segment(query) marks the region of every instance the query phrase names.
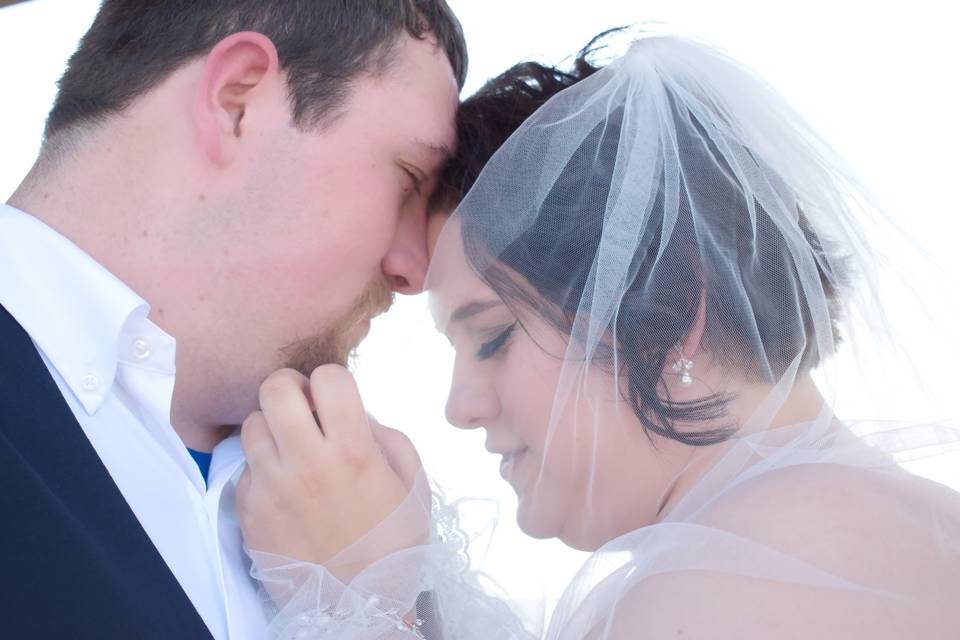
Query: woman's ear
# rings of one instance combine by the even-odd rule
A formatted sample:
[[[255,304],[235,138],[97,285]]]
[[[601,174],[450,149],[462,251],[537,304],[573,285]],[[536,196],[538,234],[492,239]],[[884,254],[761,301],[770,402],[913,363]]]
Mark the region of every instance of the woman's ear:
[[[701,344],[705,328],[706,308],[706,295],[705,290],[703,287],[700,292],[700,299],[694,320],[688,333],[679,346],[682,352],[683,357],[689,359],[693,359],[694,354],[701,349]]]
[[[268,37],[256,32],[239,32],[224,38],[210,52],[205,59],[194,105],[194,123],[203,150],[211,162],[221,166],[227,164],[235,157],[237,149],[245,134],[245,116],[251,105],[271,92],[287,90],[280,73],[277,48]]]
[[[693,321],[687,334],[668,354],[663,366],[662,376],[664,380],[675,381],[678,385],[677,390],[689,386],[697,375],[695,369],[697,362],[701,360],[697,353],[702,354],[702,339],[705,331],[706,317],[706,300],[705,289],[701,289],[698,304]],[[672,388],[674,382],[669,382]]]

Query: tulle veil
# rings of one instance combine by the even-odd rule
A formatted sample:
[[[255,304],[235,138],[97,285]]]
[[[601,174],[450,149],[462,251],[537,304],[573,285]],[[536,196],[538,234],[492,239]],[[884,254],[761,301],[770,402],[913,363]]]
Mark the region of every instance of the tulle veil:
[[[512,468],[528,520],[538,523],[559,510],[579,525],[572,537],[593,551],[547,620],[530,621],[479,562],[461,520],[471,501],[447,502],[425,473],[405,503],[380,527],[322,568],[254,552],[254,576],[268,586],[275,606],[271,637],[430,638],[632,638],[684,628],[670,617],[742,631],[716,637],[748,637],[753,620],[773,615],[804,637],[957,637],[960,619],[950,604],[960,592],[960,499],[954,491],[904,472],[904,464],[958,459],[960,431],[955,420],[888,420],[885,415],[849,416],[837,413],[847,387],[889,389],[891,379],[913,387],[925,371],[903,365],[912,357],[895,349],[901,327],[889,325],[874,234],[899,232],[845,163],[764,80],[717,48],[690,38],[644,33],[599,72],[557,95],[527,120],[493,157],[447,224],[436,246],[428,280],[436,323],[447,331],[462,305],[493,300],[514,323],[512,340],[527,340],[548,354],[556,366],[537,385],[551,384],[549,407],[521,471]],[[630,475],[617,485],[610,452],[644,446],[656,452],[690,452],[672,496],[636,490]],[[386,556],[346,582],[333,577],[337,565],[397,527],[420,526],[431,521],[429,543]],[[897,354],[853,380],[838,373],[835,354],[876,348]],[[798,420],[788,419],[812,371],[822,403]],[[576,491],[554,484],[561,470],[576,479]],[[786,537],[771,522],[801,521]],[[630,420],[639,440],[610,424]],[[869,508],[877,512],[872,522],[847,514]],[[644,517],[621,517],[633,504]],[[610,502],[611,491],[634,499]],[[869,558],[857,560],[851,549],[864,549]]]

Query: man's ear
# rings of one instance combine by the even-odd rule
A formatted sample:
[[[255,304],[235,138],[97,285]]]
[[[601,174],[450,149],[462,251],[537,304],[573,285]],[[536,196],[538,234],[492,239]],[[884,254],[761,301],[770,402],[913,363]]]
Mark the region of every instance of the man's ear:
[[[194,121],[203,151],[214,164],[227,165],[235,155],[237,146],[244,134],[245,115],[250,105],[269,91],[285,88],[279,72],[278,54],[272,41],[262,34],[254,32],[239,32],[224,38],[210,51],[205,60],[194,106]]]

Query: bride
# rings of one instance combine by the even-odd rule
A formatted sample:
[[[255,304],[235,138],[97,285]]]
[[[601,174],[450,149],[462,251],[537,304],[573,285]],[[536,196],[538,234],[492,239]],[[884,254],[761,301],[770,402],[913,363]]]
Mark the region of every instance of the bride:
[[[447,418],[458,427],[485,429],[487,449],[502,456],[501,473],[519,496],[518,523],[527,534],[593,552],[559,601],[544,638],[960,638],[960,494],[902,470],[897,461],[958,446],[952,425],[849,421],[833,414],[835,399],[813,380],[856,327],[878,327],[873,254],[863,224],[873,209],[844,166],[762,80],[715,49],[685,39],[659,36],[638,39],[626,54],[599,70],[580,57],[572,74],[549,74],[527,85],[494,82],[461,116],[461,149],[437,202],[463,197],[434,243],[428,284],[434,321],[457,350]],[[506,597],[494,597],[467,564],[454,510],[433,494],[409,442],[369,422],[350,378],[341,368],[321,367],[308,382],[281,371],[263,386],[263,408],[242,427],[250,468],[238,485],[239,514],[258,580],[275,611],[271,634],[281,638],[529,638]],[[562,89],[524,122],[487,163],[483,151],[491,121],[517,116],[509,107],[519,91],[540,96],[552,86]]]

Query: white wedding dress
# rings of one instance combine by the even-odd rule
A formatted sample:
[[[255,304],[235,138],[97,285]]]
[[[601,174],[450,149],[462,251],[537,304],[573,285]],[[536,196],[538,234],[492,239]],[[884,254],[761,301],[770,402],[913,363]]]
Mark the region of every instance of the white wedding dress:
[[[941,451],[959,446],[956,429],[942,425],[887,426],[869,425],[869,439],[838,423],[820,434],[803,424],[736,440],[687,495],[659,522],[613,539],[588,559],[557,605],[544,638],[559,639],[646,637],[611,626],[610,615],[622,602],[648,597],[650,589],[683,589],[692,600],[691,585],[711,590],[719,585],[740,589],[740,598],[750,596],[736,615],[753,616],[759,606],[793,612],[796,624],[815,629],[802,618],[816,614],[823,602],[840,603],[849,610],[849,623],[864,635],[806,635],[801,637],[899,637],[952,638],[960,627],[960,614],[954,605],[960,586],[960,494],[902,470],[896,463],[934,447]],[[440,494],[430,494],[422,474],[416,492],[376,531],[324,566],[253,552],[255,577],[265,585],[265,602],[273,614],[268,638],[279,640],[318,638],[362,640],[407,640],[420,637],[465,640],[534,639],[505,596],[495,596],[485,577],[469,568],[468,540],[457,525],[457,505],[446,505]],[[883,566],[884,556],[872,558],[873,576],[865,576],[857,563],[794,540],[784,545],[750,536],[750,523],[729,520],[743,511],[741,501],[762,494],[768,481],[775,492],[786,481],[819,476],[823,483],[859,477],[871,489],[860,497],[877,501],[876,492],[885,492],[889,507],[875,524],[895,533],[897,543],[888,549],[889,570]],[[423,518],[429,511],[435,529],[428,544],[388,555],[345,584],[335,577],[337,567],[365,554],[376,537]],[[822,511],[828,522],[810,524],[805,531],[814,535],[835,526],[844,526],[842,501],[822,495],[821,504],[788,505],[764,516],[771,518]],[[951,588],[933,594],[901,577],[904,553],[915,556],[918,570],[940,565]],[[714,598],[711,604],[729,606],[733,598]],[[712,574],[709,582],[697,580],[705,572]],[[270,592],[283,606],[274,606]]]
[[[709,637],[714,638],[960,638],[960,493],[902,470],[900,463],[918,458],[953,455],[960,447],[956,423],[922,424],[838,421],[826,401],[814,418],[784,422],[779,416],[805,372],[827,362],[852,326],[882,333],[882,300],[873,280],[874,258],[862,213],[874,211],[848,170],[771,89],[750,72],[711,47],[669,36],[638,39],[627,54],[548,101],[495,154],[440,236],[427,282],[433,295],[462,291],[468,277],[480,280],[535,338],[538,321],[568,336],[555,386],[542,465],[556,462],[573,412],[579,441],[601,443],[619,433],[605,416],[626,415],[664,442],[683,442],[700,451],[699,433],[673,430],[674,422],[717,421],[716,405],[654,396],[694,394],[700,378],[710,379],[709,396],[725,399],[764,392],[732,434],[709,440],[709,459],[664,511],[646,525],[610,538],[592,554],[561,597],[545,630],[526,627],[509,595],[496,592],[493,581],[469,563],[470,542],[457,525],[460,503],[446,504],[423,474],[404,504],[380,526],[322,567],[253,551],[253,576],[261,581],[271,614],[270,637],[390,640],[423,637],[453,640]],[[399,532],[431,522],[426,544],[384,555],[375,552]],[[587,465],[589,483],[607,468],[601,445]],[[364,558],[378,558],[356,576],[342,572]],[[603,516],[586,502],[576,518]],[[650,386],[642,371],[667,371]],[[590,385],[608,375],[611,387]]]

